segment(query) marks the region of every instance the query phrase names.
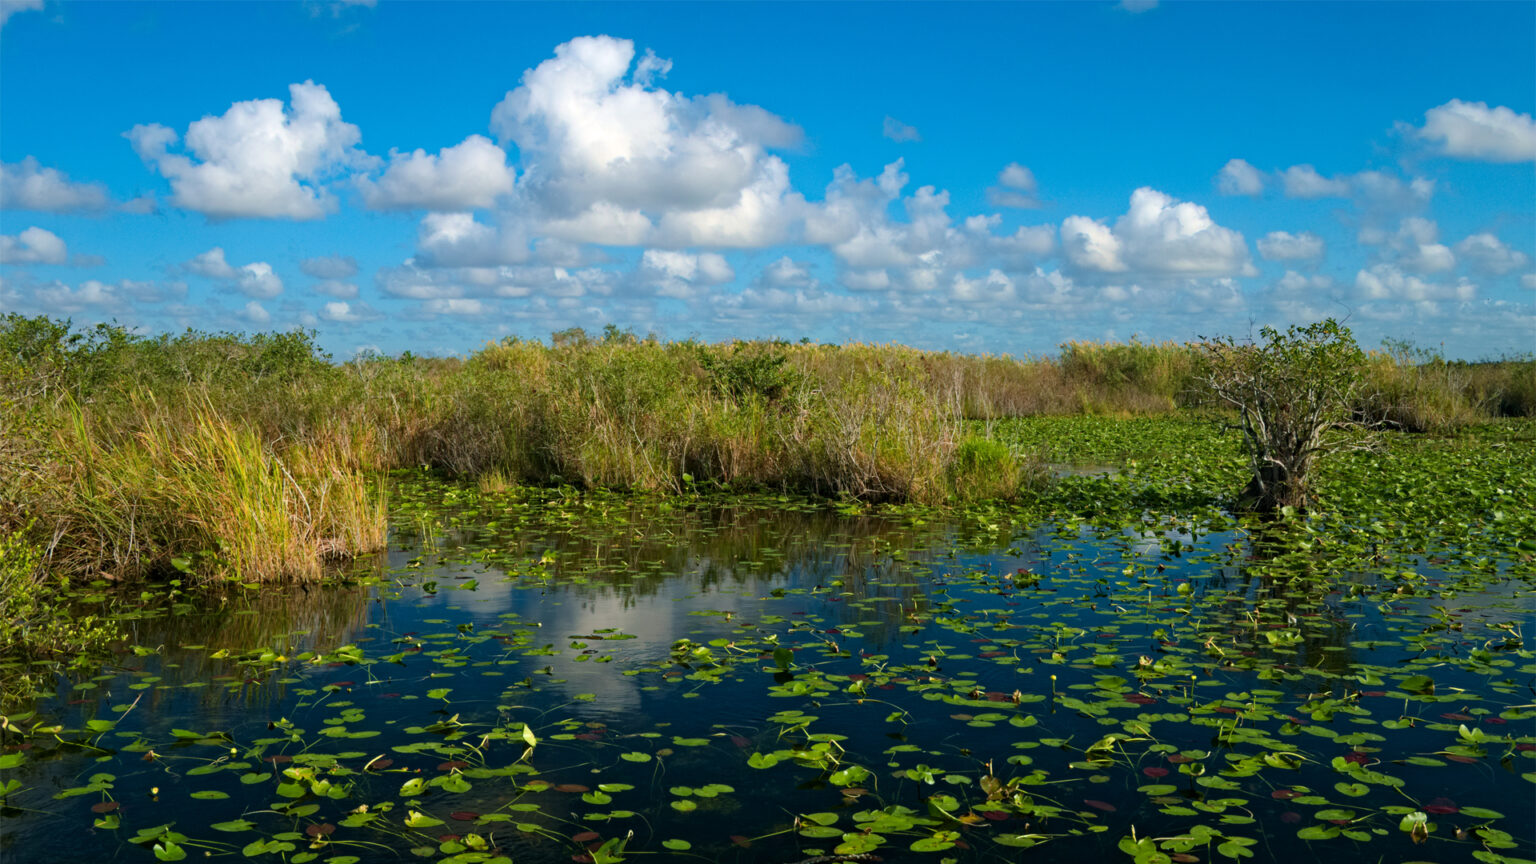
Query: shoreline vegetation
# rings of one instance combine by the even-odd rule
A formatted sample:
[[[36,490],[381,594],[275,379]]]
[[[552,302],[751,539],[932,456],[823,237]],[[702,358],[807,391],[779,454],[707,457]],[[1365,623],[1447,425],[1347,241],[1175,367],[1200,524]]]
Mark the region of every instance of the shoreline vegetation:
[[[0,598],[1,654],[29,645],[69,646],[100,623],[56,615],[58,591],[71,582],[165,576],[209,583],[228,577],[247,583],[320,579],[326,562],[378,550],[386,542],[386,472],[424,468],[492,490],[524,485],[673,492],[718,488],[791,492],[836,499],[940,505],[1027,500],[1052,482],[1045,456],[991,435],[997,422],[1046,415],[1088,415],[1121,418],[1211,413],[1197,389],[1199,346],[1170,343],[1067,343],[1056,358],[1021,359],[922,351],[898,345],[658,341],[610,328],[601,336],[565,330],[545,342],[508,339],[461,358],[367,356],[336,363],[306,333],[138,335],[114,324],[76,330],[68,322],[11,315],[0,320]],[[1366,355],[1353,417],[1364,425],[1437,435],[1496,418],[1536,416],[1536,358],[1460,363],[1398,342]]]

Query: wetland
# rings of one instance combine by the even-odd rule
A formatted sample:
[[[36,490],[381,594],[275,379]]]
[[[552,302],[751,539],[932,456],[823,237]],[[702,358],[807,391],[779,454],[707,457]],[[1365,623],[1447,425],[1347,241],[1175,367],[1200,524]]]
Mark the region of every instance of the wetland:
[[[575,462],[454,471],[423,456],[358,468],[349,508],[381,522],[343,554],[329,546],[314,576],[280,578],[211,519],[214,503],[190,509],[198,527],[148,538],[137,553],[100,554],[56,584],[44,631],[53,642],[10,651],[0,720],[0,852],[9,861],[1520,861],[1536,858],[1536,425],[1497,416],[1422,432],[1370,430],[1371,446],[1341,451],[1320,467],[1310,510],[1244,515],[1232,506],[1246,470],[1240,435],[1229,422],[1183,409],[1114,417],[1089,412],[956,418],[955,457],[927,479],[884,469],[859,474],[865,491],[678,470],[674,485],[590,483]],[[142,421],[137,436],[93,452],[102,472],[159,466]],[[79,445],[91,411],[146,418],[152,407],[101,399],[76,415],[77,428],[51,427],[54,448]],[[932,500],[922,491],[1007,467],[1008,494],[964,494],[957,485]],[[36,562],[18,528],[1,560]],[[297,488],[320,470],[287,452]],[[230,394],[201,390],[204,424]],[[239,441],[199,464],[228,471]],[[511,476],[517,470],[563,471],[562,479]]]

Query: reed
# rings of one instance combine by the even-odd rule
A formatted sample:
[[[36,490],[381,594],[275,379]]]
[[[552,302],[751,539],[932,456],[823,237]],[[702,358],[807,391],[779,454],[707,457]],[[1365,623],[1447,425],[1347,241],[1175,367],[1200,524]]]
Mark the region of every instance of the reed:
[[[49,572],[124,576],[154,572],[196,555],[216,566],[197,569],[252,580],[317,579],[328,560],[377,549],[384,541],[383,471],[424,467],[468,479],[489,491],[526,483],[676,492],[711,484],[893,501],[1008,499],[1043,481],[1032,456],[989,445],[973,421],[1037,414],[1083,413],[1136,416],[1184,410],[1190,400],[1195,347],[1170,343],[1068,343],[1056,359],[926,352],[899,345],[663,342],[611,330],[599,339],[568,330],[548,342],[508,339],[463,358],[367,357],[334,364],[305,334],[137,336],[112,325],[75,332],[64,322],[8,316],[0,320],[0,529],[42,549]],[[1489,417],[1536,415],[1536,361],[1526,358],[1482,364],[1455,363],[1401,344],[1370,356],[1356,416],[1413,430],[1442,430]]]

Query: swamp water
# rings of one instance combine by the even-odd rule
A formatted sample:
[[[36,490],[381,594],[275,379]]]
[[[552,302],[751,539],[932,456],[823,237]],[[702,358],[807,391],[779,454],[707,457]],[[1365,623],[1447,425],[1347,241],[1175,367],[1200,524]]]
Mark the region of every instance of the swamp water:
[[[0,858],[7,862],[182,860],[524,862],[692,860],[789,864],[822,855],[886,861],[1490,861],[1531,859],[1536,773],[1532,655],[1522,640],[1533,625],[1531,559],[1465,561],[1388,555],[1367,542],[1349,567],[1332,558],[1314,573],[1228,521],[1147,514],[1133,525],[856,513],[798,499],[666,499],[519,493],[498,498],[461,487],[409,480],[394,493],[393,548],[335,585],[232,590],[223,601],[172,602],[129,622],[132,644],[98,674],[61,680],[56,694],[7,717],[1,760]]]

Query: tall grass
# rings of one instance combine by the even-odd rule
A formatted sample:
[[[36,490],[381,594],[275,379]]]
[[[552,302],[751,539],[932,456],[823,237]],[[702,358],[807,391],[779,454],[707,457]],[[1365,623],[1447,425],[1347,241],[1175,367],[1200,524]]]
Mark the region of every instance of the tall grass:
[[[1415,432],[1444,431],[1493,417],[1536,417],[1536,358],[1527,357],[1475,363],[1447,360],[1436,351],[1416,348],[1410,343],[1388,340],[1385,349],[1368,355],[1362,396],[1354,411],[1368,423]]]
[[[334,364],[302,333],[243,336],[191,333],[144,338],[112,326],[76,332],[65,323],[10,316],[0,321],[0,532],[20,533],[44,552],[50,572],[132,575],[173,567],[178,559],[200,557],[206,571],[257,580],[316,578],[327,559],[365,552],[383,543],[384,507],[376,477],[388,470],[426,466],[494,488],[523,483],[676,491],[714,484],[917,502],[1010,497],[1040,481],[1031,457],[989,445],[968,421],[1037,414],[1093,413],[1126,416],[1179,411],[1188,401],[1194,367],[1192,347],[1170,343],[1068,343],[1054,360],[917,351],[900,345],[663,342],[612,332],[599,339],[572,330],[547,343],[514,339],[491,344],[467,358],[371,357]],[[1443,429],[1490,416],[1536,414],[1536,360],[1464,365],[1404,349],[1373,354],[1359,416],[1411,429]]]
[[[129,413],[112,415],[110,425],[76,402],[67,403],[67,421],[57,431],[54,483],[37,508],[50,518],[54,559],[71,571],[132,575],[173,566],[178,559],[202,558],[210,565],[198,572],[226,573],[250,581],[319,578],[324,561],[380,548],[384,539],[385,513],[381,493],[360,473],[349,470],[322,446],[296,441],[279,453],[253,428],[239,424],[204,402],[175,409],[145,396],[134,399]]]

